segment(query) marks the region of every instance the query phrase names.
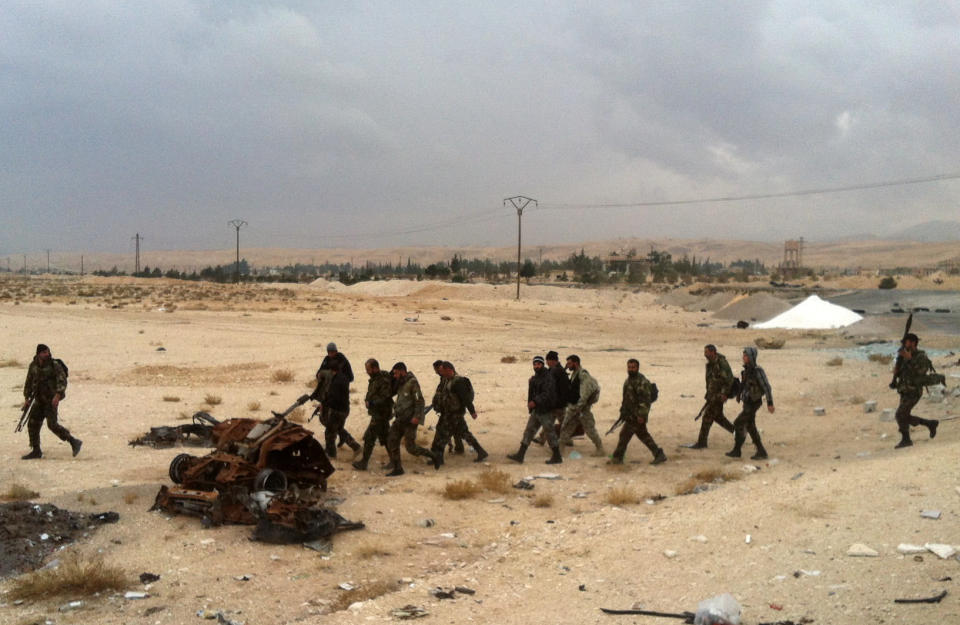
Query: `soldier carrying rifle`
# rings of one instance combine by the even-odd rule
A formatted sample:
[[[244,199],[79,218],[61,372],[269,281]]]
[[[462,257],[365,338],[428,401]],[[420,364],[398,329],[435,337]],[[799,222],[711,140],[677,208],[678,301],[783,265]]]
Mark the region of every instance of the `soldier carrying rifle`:
[[[73,457],[78,454],[82,445],[82,441],[72,436],[68,430],[58,423],[58,405],[64,399],[67,385],[68,369],[61,360],[52,358],[49,347],[40,343],[36,349],[36,354],[29,367],[23,390],[25,399],[23,408],[26,419],[30,445],[32,450],[21,458],[27,460],[41,458],[40,432],[45,420],[49,429],[62,440],[70,444]]]

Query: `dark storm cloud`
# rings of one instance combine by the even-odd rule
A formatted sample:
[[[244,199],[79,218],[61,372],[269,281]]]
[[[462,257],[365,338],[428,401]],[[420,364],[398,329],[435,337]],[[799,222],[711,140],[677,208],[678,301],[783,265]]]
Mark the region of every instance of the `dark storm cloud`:
[[[537,197],[545,207],[526,216],[531,243],[638,234],[775,238],[886,231],[929,219],[953,218],[959,182],[787,199],[654,209],[550,210],[548,206],[738,195],[906,178],[957,171],[960,35],[956,6],[944,4],[765,3],[484,3],[478,7],[445,3],[178,2],[8,3],[0,16],[0,201],[5,209],[0,254],[46,248],[123,250],[134,232],[144,232],[151,248],[229,247],[233,236],[225,221],[239,216],[251,223],[243,235],[249,245],[278,246],[510,243],[516,216],[500,200],[515,193]]]

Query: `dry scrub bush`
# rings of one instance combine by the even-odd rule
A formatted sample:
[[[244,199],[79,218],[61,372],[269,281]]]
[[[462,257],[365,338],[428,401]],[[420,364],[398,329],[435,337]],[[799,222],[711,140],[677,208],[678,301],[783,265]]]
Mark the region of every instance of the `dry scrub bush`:
[[[252,401],[247,404],[247,410],[253,412],[259,411],[261,408],[261,403],[258,401]]]
[[[505,364],[509,364],[516,363],[518,359],[514,356],[510,355],[508,356],[503,356],[500,361]]]
[[[604,494],[603,501],[611,505],[618,506],[633,504],[639,504],[640,498],[634,490],[628,487],[616,487],[611,489]]]
[[[860,396],[854,396],[849,399],[850,404],[856,405],[863,404],[866,400],[864,397]]]
[[[892,355],[884,354],[873,353],[868,355],[868,360],[872,362],[877,362],[885,365],[890,363],[893,359]]]
[[[676,495],[682,495],[693,494],[698,486],[706,484],[720,483],[739,480],[743,477],[741,473],[716,468],[712,469],[707,469],[699,472],[677,486],[676,491]]]
[[[128,505],[132,504],[138,499],[139,495],[134,491],[126,491],[123,497],[124,502]]]
[[[547,508],[552,506],[554,500],[552,495],[544,493],[540,493],[534,497],[532,503],[534,507],[541,508]]]
[[[177,396],[163,396],[163,401],[166,402],[174,403],[178,402],[182,399],[181,398]]]
[[[477,481],[479,486],[486,490],[498,493],[506,493],[510,491],[511,487],[511,480],[509,474],[503,471],[495,469],[485,469],[478,477]]]
[[[771,338],[757,337],[754,342],[758,348],[765,349],[781,349],[785,344],[785,340],[780,338]]]
[[[21,363],[15,359],[6,359],[4,360],[0,360],[0,368],[9,367],[20,367]]]
[[[206,394],[204,400],[207,405],[214,406],[218,405],[222,403],[222,399],[219,395]]]
[[[387,548],[380,544],[374,543],[368,543],[360,546],[354,550],[356,556],[362,559],[368,559],[380,556],[387,556],[391,555],[391,552],[387,550]]]
[[[445,486],[443,495],[445,499],[454,500],[461,500],[471,498],[478,494],[481,490],[480,486],[475,482],[468,480],[462,480],[449,483]]]
[[[7,596],[14,600],[47,599],[57,596],[74,598],[78,596],[89,596],[109,590],[121,590],[129,586],[125,572],[118,567],[105,564],[101,556],[85,557],[78,553],[72,553],[63,557],[61,565],[54,569],[44,569],[15,578],[11,583]]]
[[[278,369],[273,372],[271,376],[273,381],[277,383],[286,383],[292,381],[294,378],[294,372],[289,369]]]
[[[288,421],[299,423],[304,423],[306,419],[305,418],[306,410],[302,406],[293,410],[287,417]]]
[[[6,491],[0,494],[0,499],[8,501],[26,501],[39,496],[38,492],[34,491],[23,485],[18,483],[12,483]]]
[[[338,593],[335,598],[328,607],[329,613],[338,612],[344,610],[353,603],[367,601],[394,592],[398,591],[398,585],[396,581],[374,581],[357,587],[352,590]]]
[[[842,366],[843,362],[843,358],[838,356],[831,359],[826,362],[826,365],[831,367],[838,366]]]

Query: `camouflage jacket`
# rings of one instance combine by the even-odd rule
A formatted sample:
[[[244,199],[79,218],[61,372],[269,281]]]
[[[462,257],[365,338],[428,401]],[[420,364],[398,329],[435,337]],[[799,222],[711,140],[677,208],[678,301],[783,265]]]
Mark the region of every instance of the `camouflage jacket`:
[[[648,417],[652,400],[652,384],[642,373],[638,373],[634,376],[628,375],[623,386],[623,397],[620,412],[621,418],[627,418]]]
[[[51,401],[55,395],[59,393],[61,398],[64,398],[67,385],[67,375],[62,366],[51,357],[41,365],[36,358],[30,364],[23,390],[25,399],[29,400],[35,398],[41,401]]]
[[[930,375],[933,371],[933,365],[923,350],[916,350],[910,359],[903,358],[898,377],[897,390],[899,394],[918,398],[922,394],[924,386],[931,385],[939,381],[935,379]]]
[[[467,386],[463,377],[456,375],[452,378],[446,381],[440,386],[438,402],[442,415],[462,416],[467,409],[472,414],[476,413],[472,402],[469,399]]]
[[[447,380],[441,376],[431,402],[431,407],[439,417],[443,412],[443,408],[441,404],[441,399]]]
[[[718,353],[716,359],[712,362],[707,359],[705,370],[706,390],[705,399],[709,401],[719,399],[721,395],[725,395],[729,397],[729,393],[734,380],[734,375],[730,366],[724,355]]]
[[[534,411],[539,413],[552,411],[555,406],[562,405],[557,395],[554,378],[550,374],[547,368],[543,368],[538,372],[531,376],[528,383],[528,402],[532,400],[535,404]]]
[[[585,368],[578,368],[573,374],[570,381],[571,389],[576,389],[576,391],[571,393],[571,398],[576,397],[575,401],[571,401],[570,403],[578,413],[595,403],[599,397],[600,388],[598,383]]]
[[[396,393],[397,397],[394,410],[397,420],[404,423],[411,423],[414,418],[422,419],[425,402],[421,390],[420,386],[414,374],[408,371],[406,375],[401,381]]]
[[[389,372],[381,370],[370,376],[365,401],[368,411],[371,416],[385,416],[389,417],[393,406],[391,382],[391,376]]]

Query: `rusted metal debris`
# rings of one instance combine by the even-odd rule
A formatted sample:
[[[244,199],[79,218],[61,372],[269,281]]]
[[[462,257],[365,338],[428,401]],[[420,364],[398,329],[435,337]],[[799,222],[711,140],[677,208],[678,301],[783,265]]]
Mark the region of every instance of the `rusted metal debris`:
[[[273,417],[263,421],[245,418],[231,419],[212,425],[210,436],[215,450],[200,458],[183,452],[170,462],[169,475],[175,486],[161,486],[152,509],[200,517],[208,525],[227,523],[258,525],[253,539],[277,543],[304,542],[330,536],[337,531],[362,528],[363,524],[349,521],[332,510],[319,505],[329,477],[335,470],[323,448],[310,431],[286,420],[286,416],[311,398],[304,394],[283,413],[273,413]]]
[[[205,412],[201,411],[194,414],[191,423],[177,426],[164,426],[152,427],[150,431],[128,442],[132,446],[150,446],[158,449],[179,446],[213,447],[213,428],[221,422]]]

